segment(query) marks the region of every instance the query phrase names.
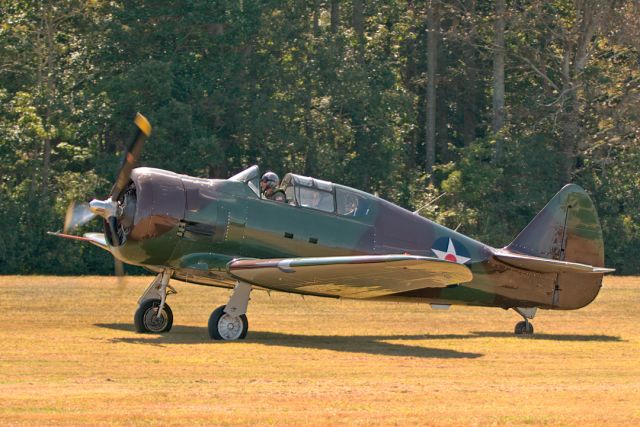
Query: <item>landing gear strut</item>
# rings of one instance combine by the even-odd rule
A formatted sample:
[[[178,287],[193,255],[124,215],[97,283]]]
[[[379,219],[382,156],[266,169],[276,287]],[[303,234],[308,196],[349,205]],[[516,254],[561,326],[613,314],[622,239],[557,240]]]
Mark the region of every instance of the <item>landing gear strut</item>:
[[[535,316],[537,308],[536,307],[530,308],[521,308],[515,307],[514,310],[523,317],[524,321],[521,321],[516,324],[514,332],[517,335],[534,335],[534,329],[533,324],[529,322],[529,319],[533,319]]]
[[[168,285],[172,272],[168,270],[158,274],[149,286],[138,301],[139,305],[134,315],[134,323],[136,331],[140,333],[160,333],[169,332],[172,326],[173,320],[172,310],[166,302],[167,295],[176,293],[175,289]]]
[[[246,315],[247,306],[250,299],[251,285],[243,282],[238,282],[227,304],[219,307],[212,312],[208,324],[208,330],[210,338],[216,340],[230,340],[244,339],[248,331],[248,321]]]

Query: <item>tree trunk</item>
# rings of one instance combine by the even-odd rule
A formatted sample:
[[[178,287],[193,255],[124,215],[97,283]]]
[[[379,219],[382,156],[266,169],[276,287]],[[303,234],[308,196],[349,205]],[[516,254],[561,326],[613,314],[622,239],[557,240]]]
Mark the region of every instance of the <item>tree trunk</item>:
[[[501,131],[504,125],[505,119],[504,105],[505,101],[505,86],[504,77],[505,55],[505,0],[496,0],[495,10],[496,16],[496,20],[494,24],[494,44],[493,67],[493,104],[492,131],[496,139],[496,143],[495,160],[501,160],[503,153],[503,138]]]
[[[448,144],[449,142],[449,132],[447,120],[448,116],[447,98],[441,92],[440,96],[437,96],[436,113],[436,151],[437,155],[435,160],[441,163],[446,163],[452,160],[450,156]],[[445,57],[441,56],[439,51],[440,66],[441,70],[446,68],[444,61]]]
[[[579,125],[580,117],[585,103],[583,95],[584,89],[582,81],[585,68],[589,58],[594,36],[599,27],[606,23],[613,4],[609,1],[601,3],[594,1],[585,0],[576,2],[576,23],[573,31],[578,33],[564,32],[564,48],[562,68],[562,92],[560,96],[564,98],[561,122],[563,136],[561,149],[564,156],[564,166],[562,171],[561,178],[564,182],[570,182],[576,166],[578,156],[581,151],[580,143],[583,139],[580,134],[581,130]]]
[[[564,107],[560,119],[563,137],[559,142],[563,145],[560,148],[563,155],[563,166],[561,172],[561,180],[565,183],[570,182],[574,167],[577,144],[578,119],[574,89],[574,82],[572,81],[571,62],[571,53],[572,47],[569,41],[565,39],[562,67],[562,92],[565,97]]]
[[[319,32],[319,24],[320,4],[320,0],[314,0],[313,22],[313,32],[314,36],[318,36]]]
[[[476,45],[478,44],[476,34],[478,25],[473,21],[464,26],[460,33],[466,31],[468,35],[462,46],[462,56],[464,75],[464,79],[462,83],[464,95],[457,97],[459,108],[462,112],[463,117],[462,130],[462,137],[465,148],[469,146],[475,141],[477,136],[476,131],[479,119],[479,114],[480,106],[484,98],[482,90],[483,83],[478,76],[479,63]],[[476,12],[477,4],[475,0],[466,0],[464,4],[467,12],[470,16],[476,16]]]
[[[339,0],[331,0],[331,12],[330,10],[331,18],[331,32],[335,34],[339,31],[340,17],[340,13]]]
[[[305,153],[304,174],[308,176],[312,176],[316,175],[317,165],[316,144],[315,139],[315,134],[313,124],[313,118],[311,113],[312,105],[312,100],[311,95],[309,95],[305,101],[304,126],[305,134],[307,141]],[[310,94],[310,88],[311,82],[307,80],[307,85],[309,93]]]
[[[53,127],[52,123],[53,119],[52,104],[56,96],[56,85],[55,56],[56,48],[54,39],[56,30],[53,13],[52,5],[47,2],[41,19],[44,42],[41,61],[45,63],[44,72],[44,82],[41,92],[45,99],[41,101],[45,104],[44,113],[44,125],[46,132],[44,140],[43,155],[42,183],[41,188],[44,195],[48,192],[52,146],[52,139],[51,141]]]
[[[435,162],[436,130],[436,113],[437,63],[438,41],[438,26],[437,5],[436,0],[429,0],[427,14],[427,83],[426,106],[426,118],[425,129],[426,133],[425,146],[426,150],[425,169],[427,173],[431,173]]]
[[[464,48],[465,53],[464,66],[465,81],[466,85],[464,93],[464,98],[459,99],[462,103],[462,138],[465,147],[470,146],[476,138],[476,128],[478,125],[478,105],[481,101],[478,100],[478,93],[481,83],[478,79],[478,74],[476,68],[476,64],[475,53],[472,48]]]
[[[363,0],[354,0],[353,3],[352,24],[356,35],[357,41],[357,56],[359,64],[364,62],[364,46],[365,42],[364,33],[364,20],[363,15],[364,9]]]

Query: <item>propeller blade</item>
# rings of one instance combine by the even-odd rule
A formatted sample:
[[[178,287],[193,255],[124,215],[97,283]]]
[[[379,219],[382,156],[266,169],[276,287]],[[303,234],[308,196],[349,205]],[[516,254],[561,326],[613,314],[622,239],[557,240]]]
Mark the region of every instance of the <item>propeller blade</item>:
[[[71,202],[68,208],[65,216],[64,227],[63,229],[65,234],[74,229],[88,222],[93,219],[96,215],[91,211],[88,203],[81,203]]]
[[[119,171],[115,182],[111,191],[111,197],[113,201],[117,200],[121,192],[127,185],[132,171],[139,159],[145,139],[151,135],[152,128],[147,119],[141,114],[137,112],[134,122],[138,129],[131,144],[128,147]]]
[[[118,259],[114,257],[114,268],[115,274],[116,276],[121,277],[125,275],[124,265],[123,262]]]
[[[114,273],[117,279],[117,289],[121,295],[125,291],[128,283],[127,276],[124,267],[124,263],[118,259],[114,257]]]
[[[109,231],[109,236],[111,241],[109,242],[111,246],[120,246],[120,242],[117,230],[117,218],[114,216],[110,216],[107,220],[108,227]]]

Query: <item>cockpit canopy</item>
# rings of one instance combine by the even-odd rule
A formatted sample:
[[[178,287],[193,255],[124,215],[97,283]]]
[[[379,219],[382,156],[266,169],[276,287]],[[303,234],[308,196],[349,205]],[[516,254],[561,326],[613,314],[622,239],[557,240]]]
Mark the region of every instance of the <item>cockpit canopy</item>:
[[[335,212],[334,187],[330,182],[294,174],[290,173],[283,178],[280,188],[285,194],[287,203],[298,206],[320,210],[326,212]]]
[[[286,194],[287,203],[305,208],[313,209],[345,216],[363,217],[369,214],[372,200],[372,196],[367,197],[366,193],[360,192],[341,185],[334,184],[330,182],[300,175],[289,173],[283,179],[279,188]]]
[[[344,216],[363,217],[369,215],[374,201],[372,196],[360,191],[319,179],[290,173],[284,176],[277,190],[284,192],[286,198],[285,203],[294,206],[312,209]],[[260,197],[264,197],[261,193],[259,188],[260,172],[258,166],[255,165],[233,176],[229,180],[244,182],[249,186],[254,193]]]

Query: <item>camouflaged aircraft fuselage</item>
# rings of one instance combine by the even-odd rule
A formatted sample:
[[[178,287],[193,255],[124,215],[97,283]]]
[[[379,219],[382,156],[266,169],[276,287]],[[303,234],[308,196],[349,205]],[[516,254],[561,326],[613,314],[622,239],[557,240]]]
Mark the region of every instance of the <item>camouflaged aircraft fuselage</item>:
[[[262,198],[244,181],[193,178],[158,169],[138,168],[133,171],[132,179],[137,195],[135,218],[123,244],[109,248],[114,256],[128,263],[142,266],[156,272],[171,268],[174,278],[204,285],[232,287],[235,281],[227,272],[227,264],[232,260],[242,258],[288,258],[362,255],[407,254],[438,258],[465,264],[473,273],[472,281],[442,288],[426,288],[380,297],[387,300],[410,300],[441,304],[459,304],[504,307],[534,307],[554,309],[574,309],[586,305],[594,299],[600,288],[602,274],[586,274],[534,271],[500,259],[500,254],[526,254],[602,267],[604,261],[602,235],[595,210],[584,190],[576,186],[566,186],[510,246],[500,249],[493,248],[372,195],[332,183],[331,193],[346,191],[357,195],[367,211],[357,216],[341,215],[335,207],[332,213]],[[328,292],[297,292],[329,297],[339,296]]]

